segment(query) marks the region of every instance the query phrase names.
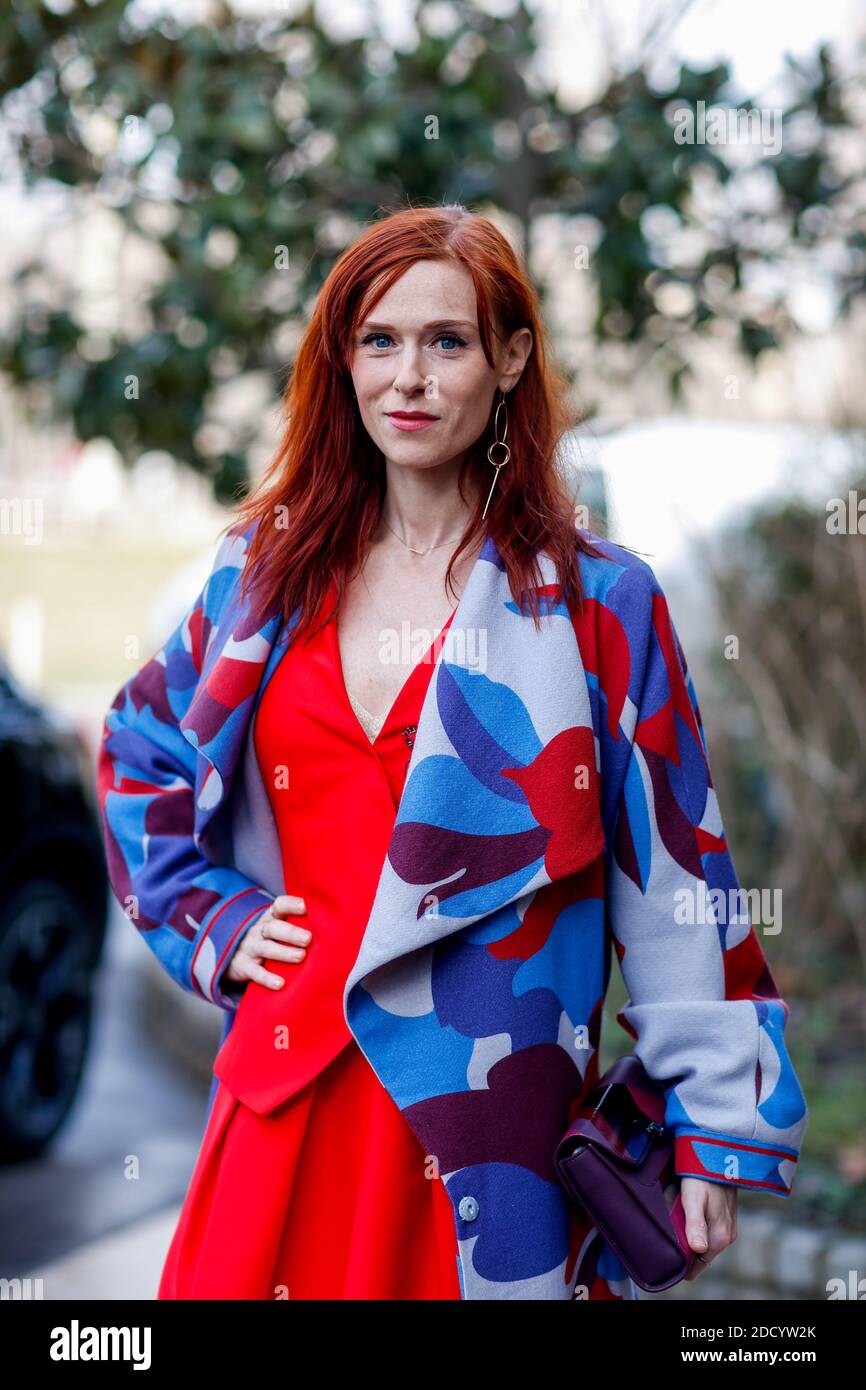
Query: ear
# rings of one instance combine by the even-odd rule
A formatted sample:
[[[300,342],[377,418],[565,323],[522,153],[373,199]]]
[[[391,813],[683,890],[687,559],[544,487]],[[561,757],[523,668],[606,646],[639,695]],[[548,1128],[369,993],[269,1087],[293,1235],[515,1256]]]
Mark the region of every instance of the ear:
[[[510,339],[506,352],[503,370],[498,382],[499,388],[505,396],[514,388],[520,378],[531,353],[533,342],[532,332],[527,326],[514,331]]]

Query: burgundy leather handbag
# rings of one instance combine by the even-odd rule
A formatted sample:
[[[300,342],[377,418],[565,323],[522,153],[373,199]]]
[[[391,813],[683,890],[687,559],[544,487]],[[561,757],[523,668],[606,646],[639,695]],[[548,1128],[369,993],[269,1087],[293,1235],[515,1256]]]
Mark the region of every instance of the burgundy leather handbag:
[[[618,1059],[600,1079],[573,1118],[555,1150],[556,1172],[570,1198],[582,1206],[636,1284],[648,1292],[657,1292],[675,1285],[691,1271],[696,1257],[687,1243],[679,1180],[673,1170],[673,1134],[664,1127],[665,1098],[662,1088],[650,1079],[638,1057],[631,1055]]]

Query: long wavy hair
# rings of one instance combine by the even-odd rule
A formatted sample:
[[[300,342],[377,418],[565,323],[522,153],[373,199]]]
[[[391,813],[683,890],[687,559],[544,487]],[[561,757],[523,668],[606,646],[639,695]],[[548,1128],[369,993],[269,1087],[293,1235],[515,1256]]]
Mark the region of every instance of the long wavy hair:
[[[510,243],[489,220],[458,205],[404,208],[377,219],[340,255],[324,282],[298,350],[284,393],[285,424],[277,452],[256,488],[233,509],[244,525],[257,520],[244,570],[244,590],[254,587],[262,613],[281,608],[287,625],[298,606],[301,610],[290,640],[315,627],[329,581],[335,580],[337,608],[346,586],[360,568],[379,520],[386,486],[385,460],[361,421],[350,373],[351,346],[356,328],[387,290],[418,260],[452,260],[469,271],[475,287],[480,340],[492,368],[492,330],[506,340],[518,327],[529,326],[534,343],[520,378],[507,397],[510,462],[501,470],[486,519],[481,516],[493,472],[486,451],[493,438],[493,404],[486,430],[466,454],[457,477],[462,498],[467,477],[474,483],[477,503],[446,570],[446,586],[457,558],[488,527],[502,557],[514,601],[539,624],[540,601],[537,589],[543,582],[537,552],[543,548],[555,563],[560,586],[555,600],[583,606],[578,553],[599,553],[576,528],[575,503],[557,468],[555,456],[560,436],[576,422],[567,402],[567,382],[550,361],[537,295]]]

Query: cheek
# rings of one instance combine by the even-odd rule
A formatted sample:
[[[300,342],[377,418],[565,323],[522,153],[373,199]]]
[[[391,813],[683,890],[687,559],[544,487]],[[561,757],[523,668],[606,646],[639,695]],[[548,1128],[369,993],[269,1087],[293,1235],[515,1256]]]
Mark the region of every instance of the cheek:
[[[393,369],[389,372],[385,362],[363,361],[353,374],[353,383],[356,395],[362,408],[372,408],[387,395],[393,384]]]
[[[369,389],[369,374],[363,362],[356,362],[353,366],[350,374],[354,391],[359,400],[363,400]]]
[[[471,390],[456,392],[449,402],[452,428],[464,442],[472,442],[479,437],[486,428],[490,409],[487,383],[472,384]]]
[[[368,429],[375,423],[376,409],[376,403],[381,394],[374,379],[375,374],[363,369],[354,372],[352,376],[353,387],[359,413],[364,424]]]

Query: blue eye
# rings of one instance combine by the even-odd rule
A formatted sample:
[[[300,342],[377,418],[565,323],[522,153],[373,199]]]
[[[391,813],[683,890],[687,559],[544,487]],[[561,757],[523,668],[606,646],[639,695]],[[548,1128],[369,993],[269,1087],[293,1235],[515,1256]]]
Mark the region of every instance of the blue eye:
[[[437,335],[433,341],[438,343],[444,341],[452,343],[456,347],[443,349],[447,355],[455,355],[456,351],[466,345],[466,341],[456,334],[443,333]],[[361,340],[363,345],[371,345],[380,340],[386,340],[389,344],[392,340],[390,334],[383,332],[374,332],[367,335]]]

